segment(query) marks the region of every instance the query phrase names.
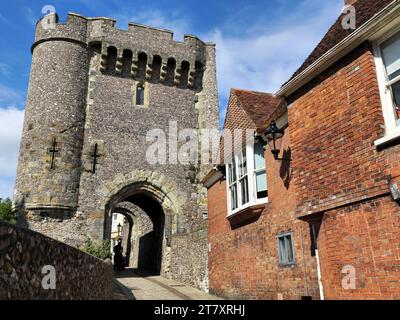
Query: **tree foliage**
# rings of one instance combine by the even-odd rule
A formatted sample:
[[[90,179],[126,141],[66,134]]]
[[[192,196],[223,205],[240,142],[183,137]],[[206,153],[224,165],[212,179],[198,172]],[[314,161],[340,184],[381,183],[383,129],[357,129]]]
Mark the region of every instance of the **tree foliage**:
[[[2,220],[9,223],[15,224],[16,222],[15,216],[14,215],[12,211],[12,203],[10,199],[8,198],[5,199],[0,201],[0,220]]]
[[[84,245],[82,249],[83,251],[96,257],[103,260],[111,257],[110,247],[111,245],[109,240],[104,240],[100,243],[95,243],[91,238],[87,237]]]

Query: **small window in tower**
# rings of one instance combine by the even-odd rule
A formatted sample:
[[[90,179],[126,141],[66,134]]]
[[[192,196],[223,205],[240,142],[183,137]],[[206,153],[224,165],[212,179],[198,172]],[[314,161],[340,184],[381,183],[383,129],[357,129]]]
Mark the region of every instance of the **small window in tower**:
[[[136,105],[144,106],[145,94],[145,89],[143,84],[141,83],[140,82],[137,86],[136,93]]]

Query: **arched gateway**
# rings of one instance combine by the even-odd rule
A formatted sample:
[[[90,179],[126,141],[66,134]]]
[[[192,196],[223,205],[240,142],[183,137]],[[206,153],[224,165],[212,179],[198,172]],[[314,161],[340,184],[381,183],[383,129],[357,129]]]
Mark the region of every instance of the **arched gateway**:
[[[168,180],[165,176],[158,176],[149,172],[140,171],[133,174],[134,179],[123,180],[120,184],[115,186],[114,190],[120,189],[115,193],[110,190],[109,199],[105,205],[104,228],[104,239],[110,239],[111,235],[111,227],[113,214],[118,213],[123,214],[127,219],[129,232],[123,238],[123,246],[128,257],[129,265],[135,267],[166,276],[170,275],[171,263],[171,236],[177,233],[177,227],[178,215],[180,211],[178,206],[181,201],[172,189],[172,182]],[[146,220],[150,222],[150,226],[143,223]],[[174,199],[176,206],[170,199]]]

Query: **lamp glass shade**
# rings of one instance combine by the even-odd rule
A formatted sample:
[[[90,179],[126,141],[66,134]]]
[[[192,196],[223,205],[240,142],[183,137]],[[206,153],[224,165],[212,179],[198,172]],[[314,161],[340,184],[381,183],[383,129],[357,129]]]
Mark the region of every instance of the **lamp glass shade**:
[[[282,142],[282,138],[284,134],[284,130],[277,127],[276,123],[273,120],[270,125],[265,132],[265,135],[269,145],[271,151],[275,158],[277,159],[281,149]]]

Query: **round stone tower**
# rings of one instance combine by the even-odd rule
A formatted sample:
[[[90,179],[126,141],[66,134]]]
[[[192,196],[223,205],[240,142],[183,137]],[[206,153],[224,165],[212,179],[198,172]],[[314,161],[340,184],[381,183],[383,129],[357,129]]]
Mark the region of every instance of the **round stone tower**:
[[[32,61],[19,161],[14,196],[14,205],[19,214],[20,222],[29,222],[30,218],[36,214],[58,219],[73,215],[77,207],[79,183],[81,168],[81,156],[83,139],[88,75],[88,52],[86,44],[87,22],[83,17],[69,15],[67,23],[59,23],[56,13],[45,17],[37,23],[35,41],[32,47]]]

